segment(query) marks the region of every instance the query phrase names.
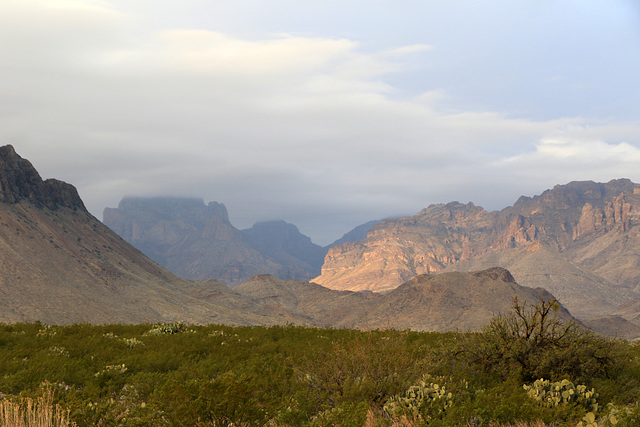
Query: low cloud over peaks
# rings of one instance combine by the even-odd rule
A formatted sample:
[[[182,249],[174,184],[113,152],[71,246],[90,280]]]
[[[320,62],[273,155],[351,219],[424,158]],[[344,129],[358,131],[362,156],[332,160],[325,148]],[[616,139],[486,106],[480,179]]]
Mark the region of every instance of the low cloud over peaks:
[[[525,66],[540,53],[533,49],[520,59],[491,34],[454,31],[472,16],[459,15],[448,29],[437,23],[456,14],[449,7],[422,5],[410,10],[397,3],[392,10],[355,1],[353,8],[362,12],[350,31],[331,27],[329,6],[314,5],[315,23],[299,28],[312,7],[297,3],[280,17],[254,2],[223,4],[189,1],[170,3],[103,1],[90,2],[9,0],[0,4],[0,27],[2,64],[0,70],[0,138],[32,161],[44,177],[58,177],[77,186],[90,211],[97,215],[126,195],[186,195],[226,203],[233,224],[243,228],[263,219],[283,218],[320,243],[328,243],[361,222],[398,214],[413,214],[434,201],[471,200],[493,210],[511,204],[519,194],[534,194],[553,185],[578,178],[605,180],[624,176],[636,180],[640,126],[626,119],[632,112],[636,78],[622,70],[596,90],[599,80],[588,80],[574,103],[555,97],[574,90],[569,68],[561,60],[545,71],[547,76],[563,75],[563,79],[536,83]],[[620,50],[619,55],[631,69],[640,63],[640,53]],[[511,43],[525,42],[532,28],[514,29]],[[620,93],[620,112],[613,106],[601,115],[611,93]],[[514,19],[525,20],[527,14],[514,5],[513,9]],[[489,96],[481,88],[502,79]],[[239,4],[256,6],[250,13],[241,14]],[[594,108],[584,105],[584,93],[592,95]],[[500,76],[495,71],[508,60],[507,74]],[[484,50],[469,55],[470,42]],[[424,18],[424,25],[416,26],[416,13]],[[485,28],[484,24],[469,22],[468,28]],[[396,27],[392,38],[382,29]],[[571,45],[568,33],[561,45]]]

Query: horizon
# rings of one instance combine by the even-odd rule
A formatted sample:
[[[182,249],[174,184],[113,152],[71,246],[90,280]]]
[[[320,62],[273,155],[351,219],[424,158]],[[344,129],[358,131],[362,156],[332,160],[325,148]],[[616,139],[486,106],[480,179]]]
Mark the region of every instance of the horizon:
[[[372,221],[383,221],[389,219],[396,219],[413,216],[433,205],[446,205],[451,203],[472,204],[483,209],[488,212],[498,212],[511,207],[522,197],[531,198],[539,196],[543,193],[557,186],[564,186],[581,182],[593,182],[599,184],[606,184],[615,181],[621,181],[628,180],[635,184],[638,184],[627,178],[621,177],[605,182],[599,182],[590,180],[580,181],[572,181],[564,183],[559,183],[536,194],[528,195],[522,194],[510,204],[497,209],[487,209],[483,206],[476,203],[473,200],[465,201],[452,200],[432,203],[418,211],[413,213],[400,214],[394,215],[388,215],[382,218],[371,218],[346,230],[331,240],[324,243],[315,242],[312,237],[307,235],[300,229],[297,224],[289,222],[281,218],[274,218],[261,220],[247,225],[238,225],[234,223],[233,216],[229,211],[224,201],[214,200],[207,200],[201,197],[187,197],[176,195],[150,196],[137,196],[129,195],[122,198],[116,207],[107,207],[104,209],[119,209],[122,202],[126,200],[135,199],[178,199],[202,202],[203,206],[207,206],[211,203],[217,203],[223,205],[229,217],[229,221],[232,226],[239,230],[244,230],[252,228],[256,224],[269,222],[282,221],[295,226],[304,235],[311,238],[312,242],[322,247],[326,247],[341,239],[346,234],[352,231],[357,227]]]

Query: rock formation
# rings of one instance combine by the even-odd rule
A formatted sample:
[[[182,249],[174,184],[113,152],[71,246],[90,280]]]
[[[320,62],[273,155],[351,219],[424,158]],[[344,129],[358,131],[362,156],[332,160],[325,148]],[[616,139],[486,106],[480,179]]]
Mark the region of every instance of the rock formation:
[[[35,206],[48,208],[54,210],[60,207],[65,207],[74,210],[86,211],[83,203],[79,196],[75,187],[55,179],[42,180],[40,176],[31,163],[19,156],[11,145],[0,147],[0,202],[7,204],[15,204],[21,201],[27,201]]]

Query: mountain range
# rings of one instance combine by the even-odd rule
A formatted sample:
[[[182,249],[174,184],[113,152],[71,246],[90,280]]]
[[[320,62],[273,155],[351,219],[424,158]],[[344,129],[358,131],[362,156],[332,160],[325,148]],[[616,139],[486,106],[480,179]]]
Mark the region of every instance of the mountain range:
[[[257,274],[269,274],[284,280],[298,280],[307,281],[319,275],[328,248],[333,245],[364,238],[368,230],[376,221],[359,226],[328,247],[322,247],[313,243],[310,238],[302,234],[295,225],[279,220],[259,222],[247,229],[240,230],[231,225],[225,204],[210,201],[206,206],[202,199],[173,197],[148,198],[133,197],[123,199],[116,208],[104,208],[103,222],[128,242],[146,254],[159,264],[178,276],[188,280],[216,279],[230,286],[238,285]]]
[[[312,281],[332,289],[384,291],[393,289],[418,274],[431,274],[446,271],[469,271],[497,266],[509,269],[519,283],[531,287],[543,287],[558,297],[573,314],[584,319],[619,314],[637,322],[634,316],[621,309],[622,304],[633,304],[640,295],[640,186],[624,178],[606,183],[576,182],[557,186],[534,197],[521,197],[515,204],[500,211],[489,212],[471,203],[463,204],[458,202],[432,205],[413,216],[386,220],[372,227],[365,239],[336,246],[329,249],[320,275]]]
[[[517,271],[527,271],[517,263],[529,258],[549,265],[537,273],[551,277],[568,263],[578,269],[562,277],[584,277],[592,280],[582,293],[594,301],[603,300],[610,306],[588,323],[593,328],[631,338],[639,337],[636,324],[640,311],[633,271],[615,272],[616,268],[633,266],[633,246],[637,233],[635,209],[639,197],[636,184],[622,180],[604,184],[571,184],[557,189],[583,202],[560,203],[553,194],[520,201],[509,210],[492,213],[470,204],[433,205],[414,217],[387,220],[365,226],[353,233],[361,236],[370,228],[364,240],[342,243],[328,250],[321,277],[341,254],[368,253],[367,257],[342,257],[343,261],[361,260],[353,264],[354,273],[364,272],[361,290],[331,289],[324,285],[291,278],[283,279],[261,272],[232,288],[215,279],[187,280],[170,273],[87,212],[74,186],[53,179],[43,180],[31,163],[20,157],[10,145],[0,149],[0,322],[41,321],[48,323],[98,323],[182,321],[197,323],[218,323],[248,325],[299,324],[356,328],[391,328],[440,331],[479,328],[495,314],[509,310],[514,297],[531,302],[554,296],[540,286],[520,286],[518,276],[501,267],[479,268],[471,272],[445,272],[450,267],[509,260]],[[230,225],[224,205],[191,199],[125,199],[114,215],[129,211],[148,212],[150,203],[158,213],[146,223],[143,214],[135,221],[122,220],[120,232],[134,236],[156,236],[154,242],[165,242],[158,252],[147,249],[159,262],[168,262],[163,256],[200,240],[191,255],[206,249],[202,239],[211,237],[213,241],[242,241],[258,259],[282,266],[307,260],[320,252],[308,251],[310,240],[300,238],[295,227],[280,221],[240,231]],[[382,292],[370,292],[381,278],[401,278]],[[381,262],[374,256],[388,256],[382,272],[363,268],[365,262]],[[406,279],[400,265],[418,267],[421,262],[425,267]],[[283,235],[305,243],[296,249]],[[571,306],[568,312],[563,306],[560,316],[572,320]],[[226,249],[210,253],[231,259]],[[567,210],[580,212],[576,223]],[[620,259],[597,259],[607,253]],[[580,188],[592,189],[588,199]],[[209,262],[202,257],[194,268]],[[427,247],[431,252],[417,253]]]

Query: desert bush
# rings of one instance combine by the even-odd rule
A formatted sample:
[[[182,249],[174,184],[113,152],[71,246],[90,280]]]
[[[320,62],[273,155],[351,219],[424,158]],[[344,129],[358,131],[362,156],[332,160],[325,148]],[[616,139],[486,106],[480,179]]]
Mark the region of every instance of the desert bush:
[[[298,370],[302,383],[306,385],[316,401],[322,402],[329,407],[336,407],[346,402],[356,404],[363,401],[368,401],[376,408],[381,408],[389,396],[399,393],[422,375],[428,363],[418,346],[409,345],[406,334],[401,332],[387,333],[380,331],[370,331],[366,332],[349,332],[348,336],[336,341],[327,342],[327,351],[307,355]]]
[[[159,323],[153,326],[153,328],[143,334],[146,336],[168,335],[186,332],[194,332],[191,330],[187,329],[187,326],[184,322],[180,321],[179,322],[165,323]]]
[[[573,322],[563,322],[555,315],[559,304],[554,300],[541,300],[535,304],[520,303],[516,296],[511,312],[494,317],[488,325],[479,333],[469,335],[454,351],[454,357],[462,358],[462,363],[499,376],[503,379],[515,374],[521,382],[531,382],[537,378],[547,378],[557,381],[567,376],[581,382],[600,376],[605,377],[614,371],[619,362],[618,343],[597,335]]]
[[[75,325],[47,328],[37,324],[0,324],[0,394],[19,395],[37,400],[41,382],[49,379],[55,390],[55,402],[70,410],[69,418],[79,425],[119,426],[266,425],[292,426],[327,425],[400,425],[400,418],[391,419],[382,409],[392,396],[402,396],[410,387],[419,385],[424,374],[431,374],[425,386],[435,383],[452,393],[451,405],[442,412],[424,409],[431,418],[429,426],[474,425],[513,425],[538,420],[548,423],[574,425],[586,415],[586,407],[570,404],[551,408],[538,405],[523,389],[519,370],[515,364],[496,365],[509,368],[505,376],[497,369],[474,362],[473,355],[478,354],[478,334],[448,333],[424,333],[405,331],[363,331],[292,326],[258,327],[235,327],[219,325],[189,326],[195,333],[144,335],[155,325]],[[636,403],[640,394],[640,347],[622,343],[624,363],[595,376],[584,374],[587,381],[575,381],[596,388],[601,409],[609,407],[621,426],[638,425],[639,413]],[[609,412],[599,409],[596,421],[601,425]],[[129,348],[127,340],[145,342]],[[424,421],[411,422],[407,417],[405,425],[421,425]],[[562,376],[548,377],[552,382],[563,380]]]

